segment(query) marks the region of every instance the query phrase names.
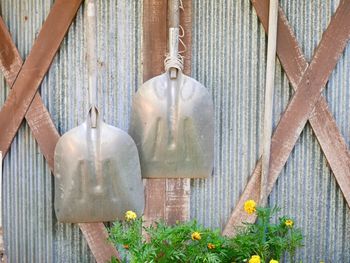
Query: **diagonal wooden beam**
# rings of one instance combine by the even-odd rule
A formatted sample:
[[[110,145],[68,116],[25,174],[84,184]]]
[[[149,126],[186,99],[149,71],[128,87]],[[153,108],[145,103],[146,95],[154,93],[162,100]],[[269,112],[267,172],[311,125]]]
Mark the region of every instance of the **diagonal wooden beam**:
[[[317,60],[322,61],[322,56],[327,59],[326,52],[327,48],[332,48],[331,37],[337,37],[337,35],[342,35],[337,46],[338,50],[327,70],[324,69],[323,77],[320,82],[325,84],[318,86],[318,95],[316,85],[315,84],[313,93],[315,97],[312,102],[315,106],[314,111],[312,104],[304,114],[309,120],[312,126],[340,187],[349,205],[350,203],[350,182],[349,178],[350,164],[350,156],[345,142],[336,125],[336,123],[329,110],[326,100],[319,94],[326,83],[331,72],[331,66],[334,67],[349,37],[349,18],[345,24],[343,32],[336,31],[334,36],[332,32],[337,26],[342,25],[342,20],[346,18],[345,14],[349,7],[349,1],[342,1],[339,6],[326,32],[314,57],[313,66],[309,68],[291,28],[282,10],[279,11],[278,40],[277,52],[283,67],[292,85],[295,90],[302,88],[306,90],[310,76],[318,77],[317,66]],[[248,199],[252,198],[258,201],[259,193],[259,185],[261,169],[261,160],[259,160],[247,185],[223,232],[227,235],[234,234],[234,226],[238,225],[243,221],[248,221],[253,222],[256,217],[246,215],[243,211],[244,202]],[[293,148],[297,138],[301,132],[300,127],[293,132],[283,133],[289,127],[283,127],[288,121],[278,123],[279,128],[276,129],[275,138],[275,142],[272,147],[279,147],[278,142],[284,142],[285,139],[290,142],[287,147],[274,151],[272,158],[276,161],[271,161],[273,168],[273,173],[270,174],[269,183],[269,192],[274,184],[290,153]],[[258,1],[251,1],[266,31],[267,30],[268,12],[268,0]],[[305,117],[299,125],[303,127],[305,122]],[[289,113],[289,117],[282,116],[281,120],[287,118],[291,118]],[[280,154],[280,158],[276,158],[276,154]],[[303,97],[308,93],[304,91]],[[328,38],[328,43],[324,40]],[[321,59],[318,58],[321,53]],[[324,46],[325,42],[328,46]],[[276,137],[276,132],[279,137]]]
[[[9,45],[9,43],[12,43],[12,39],[1,16],[0,19],[0,68],[9,86],[12,86],[21,68],[23,63],[21,58],[15,45]]]
[[[56,0],[38,36],[28,57],[23,65],[19,74],[18,74],[10,92],[0,112],[0,150],[5,156],[18,129],[35,95],[38,88],[51,64],[54,57],[59,47],[75,16],[78,9],[81,4],[82,0]]]
[[[320,97],[314,108],[312,113],[309,117],[309,121],[334,174],[347,202],[350,207],[350,155],[347,144],[338,128],[335,120],[328,107],[326,100],[322,95]],[[281,43],[278,52],[279,59],[285,71],[294,90],[298,89],[298,84],[309,65],[306,59],[302,53],[302,51],[294,35],[281,8],[280,10],[281,23],[282,21],[285,26],[281,25],[282,28],[281,33]],[[252,1],[261,22],[267,31],[268,5],[268,0],[262,1]]]
[[[272,145],[273,149],[270,153],[277,158],[272,159],[272,165],[277,168],[279,164],[283,167],[286,162],[288,157],[285,153],[291,152],[298,138],[321,95],[321,93],[327,83],[330,76],[345,48],[350,37],[350,0],[342,0],[327,29],[324,33],[321,41],[315,53],[314,57],[307,70],[303,76],[294,95],[288,105],[275,131],[272,141]],[[278,176],[280,169],[276,169],[276,171],[272,170],[270,175],[273,179]],[[274,183],[272,180],[267,188],[271,191]]]
[[[50,167],[54,167],[53,153],[56,144],[59,138],[59,134],[55,127],[50,115],[41,98],[39,93],[36,93],[34,98],[27,112],[25,117],[35,138],[38,143],[43,154]],[[0,16],[0,68],[4,75],[6,82],[11,88],[22,66],[23,62],[2,18]]]
[[[54,162],[54,152],[55,146],[59,138],[59,134],[55,127],[50,115],[39,94],[36,92],[34,99],[30,105],[25,117],[38,144],[52,172],[53,172]],[[0,67],[10,87],[19,73],[23,62],[17,49],[1,17],[0,18]],[[79,226],[86,239],[91,250],[97,262],[105,262],[111,259],[112,256],[118,257],[118,253],[112,244],[107,243],[107,233],[103,223],[96,223],[94,224],[79,224]]]

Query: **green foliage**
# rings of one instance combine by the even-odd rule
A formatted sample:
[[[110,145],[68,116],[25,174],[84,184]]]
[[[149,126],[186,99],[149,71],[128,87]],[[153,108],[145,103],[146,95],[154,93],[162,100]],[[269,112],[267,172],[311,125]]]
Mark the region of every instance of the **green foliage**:
[[[287,226],[286,221],[291,219],[285,216],[278,219],[278,224],[271,223],[271,217],[280,209],[276,208],[264,208],[258,207],[256,211],[257,215],[257,222],[254,224],[246,224],[230,242],[231,252],[235,262],[242,262],[247,259],[248,259],[253,255],[259,255],[261,259],[261,262],[268,262],[272,259],[280,261],[285,252],[290,255],[291,262],[294,262],[294,256],[297,248],[301,247],[303,237],[300,230],[295,228],[292,226]]]
[[[142,263],[166,263],[171,262],[190,263],[248,262],[252,255],[259,255],[262,263],[268,263],[270,259],[280,260],[284,253],[289,253],[292,260],[295,253],[296,249],[302,245],[302,235],[300,230],[286,224],[287,217],[281,217],[276,225],[271,222],[271,217],[279,210],[276,208],[256,208],[257,218],[256,224],[246,224],[240,228],[237,235],[231,238],[222,236],[220,230],[213,230],[206,228],[194,221],[183,223],[178,223],[170,227],[162,221],[157,222],[153,225],[148,227],[143,227],[143,222],[141,217],[127,222],[115,222],[109,230],[109,238],[112,243],[116,245],[118,250],[121,254],[121,262]],[[118,262],[118,259],[112,259],[112,263]]]

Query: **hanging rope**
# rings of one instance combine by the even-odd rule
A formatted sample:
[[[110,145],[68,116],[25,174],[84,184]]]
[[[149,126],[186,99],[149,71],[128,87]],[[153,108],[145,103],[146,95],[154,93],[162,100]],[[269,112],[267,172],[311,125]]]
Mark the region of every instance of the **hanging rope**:
[[[167,71],[171,68],[176,68],[182,71],[184,66],[184,56],[180,54],[182,54],[186,52],[187,48],[183,40],[184,36],[185,38],[185,33],[184,29],[180,24],[178,27],[178,37],[177,35],[178,42],[182,47],[183,49],[175,53],[177,54],[171,54],[171,52],[168,52],[164,61],[164,66],[166,71]],[[186,11],[184,9],[183,2],[182,0],[179,0],[179,8],[182,12]]]

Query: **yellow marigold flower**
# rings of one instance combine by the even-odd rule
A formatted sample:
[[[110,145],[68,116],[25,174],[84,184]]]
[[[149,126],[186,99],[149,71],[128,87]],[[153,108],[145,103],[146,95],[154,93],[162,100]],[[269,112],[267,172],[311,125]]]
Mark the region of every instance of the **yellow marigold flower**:
[[[136,219],[137,218],[137,214],[135,212],[131,211],[128,211],[125,213],[125,217],[126,221],[131,221]]]
[[[201,240],[201,236],[199,232],[193,232],[191,235],[192,240]]]
[[[256,210],[256,202],[253,200],[247,200],[244,205],[244,210],[249,214],[253,214]]]
[[[291,219],[287,219],[285,222],[285,225],[290,228],[292,228],[294,223]]]
[[[207,247],[209,247],[207,248],[211,250],[216,248],[216,246],[214,244],[210,243],[208,243]]]
[[[271,259],[269,263],[279,263],[277,260]]]
[[[259,255],[254,255],[249,259],[249,263],[261,263],[261,260]]]

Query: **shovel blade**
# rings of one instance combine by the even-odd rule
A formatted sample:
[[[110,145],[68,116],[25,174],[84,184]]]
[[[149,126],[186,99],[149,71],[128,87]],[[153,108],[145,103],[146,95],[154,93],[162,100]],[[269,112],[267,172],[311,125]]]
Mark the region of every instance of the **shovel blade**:
[[[106,124],[101,121],[96,129],[90,127],[88,121],[71,130],[62,136],[56,146],[55,151],[55,210],[57,218],[61,222],[77,223],[90,222],[102,222],[123,219],[126,211],[132,210],[141,216],[144,206],[144,193],[138,154],[136,146],[131,137],[122,130]]]
[[[153,78],[143,84],[134,97],[131,124],[129,133],[134,140],[139,151],[142,175],[143,178],[205,178],[212,174],[213,167],[214,145],[214,134],[213,105],[211,97],[209,93],[205,87],[195,80],[183,74],[179,70],[178,77],[174,80],[169,78],[169,74],[165,73],[159,76]]]

